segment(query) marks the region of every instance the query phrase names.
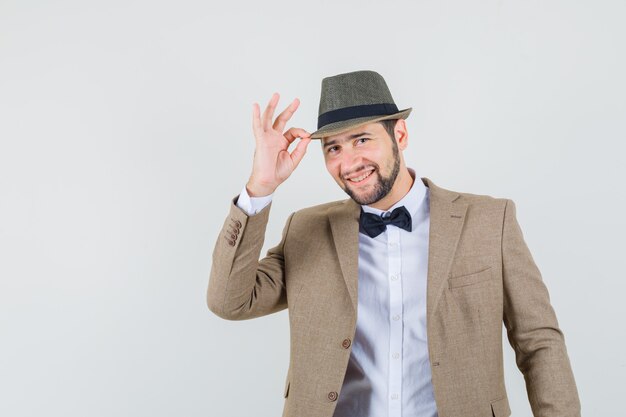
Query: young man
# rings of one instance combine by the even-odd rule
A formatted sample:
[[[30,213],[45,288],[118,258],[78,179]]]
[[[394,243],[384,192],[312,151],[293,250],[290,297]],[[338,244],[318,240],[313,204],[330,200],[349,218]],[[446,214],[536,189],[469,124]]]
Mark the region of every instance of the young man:
[[[523,239],[512,200],[452,191],[440,187],[405,164],[402,151],[409,145],[405,120],[412,108],[398,110],[383,78],[374,71],[357,71],[323,79],[317,131],[311,134],[297,127],[283,132],[286,123],[298,107],[297,99],[272,122],[279,95],[274,95],[261,117],[258,105],[253,105],[253,123],[256,147],[251,177],[239,196],[234,197],[214,249],[207,304],[216,315],[229,320],[251,319],[289,308],[291,343],[290,363],[285,385],[283,417],[407,417],[502,417],[511,415],[504,383],[502,356],[502,321],[524,377],[531,406],[536,417],[580,417],[580,404],[563,337],[542,278]],[[296,169],[312,139],[320,139],[328,172],[350,198],[299,210],[289,215],[280,243],[259,260],[274,190]],[[290,154],[287,148],[298,137],[302,138]]]

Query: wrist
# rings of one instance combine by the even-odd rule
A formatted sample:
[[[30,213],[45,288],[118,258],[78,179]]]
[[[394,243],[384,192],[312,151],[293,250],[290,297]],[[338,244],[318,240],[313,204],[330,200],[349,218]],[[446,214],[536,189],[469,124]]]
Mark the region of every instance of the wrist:
[[[250,197],[263,197],[267,196],[271,194],[276,190],[273,188],[256,184],[249,181],[246,185],[246,191]]]

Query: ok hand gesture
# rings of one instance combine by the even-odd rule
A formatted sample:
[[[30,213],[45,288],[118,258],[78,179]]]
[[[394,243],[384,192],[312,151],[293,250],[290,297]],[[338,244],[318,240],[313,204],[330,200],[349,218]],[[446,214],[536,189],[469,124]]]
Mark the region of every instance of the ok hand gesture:
[[[274,192],[276,188],[288,178],[301,161],[311,140],[310,133],[301,128],[292,127],[283,133],[284,126],[299,106],[299,102],[297,98],[272,122],[273,115],[279,99],[279,94],[274,92],[261,118],[259,104],[253,103],[253,128],[256,144],[254,156],[252,173],[246,187],[249,194],[254,197],[268,195]],[[297,137],[301,138],[294,150],[289,154],[288,149]]]

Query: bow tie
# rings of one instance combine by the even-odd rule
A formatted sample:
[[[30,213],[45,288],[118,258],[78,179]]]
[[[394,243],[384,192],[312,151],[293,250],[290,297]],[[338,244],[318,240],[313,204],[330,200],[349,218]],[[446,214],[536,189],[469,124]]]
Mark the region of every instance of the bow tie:
[[[391,224],[410,232],[412,223],[411,216],[408,211],[403,205],[393,210],[388,218],[384,218],[376,214],[364,212],[361,208],[360,225],[366,234],[373,238],[385,231],[388,224]]]

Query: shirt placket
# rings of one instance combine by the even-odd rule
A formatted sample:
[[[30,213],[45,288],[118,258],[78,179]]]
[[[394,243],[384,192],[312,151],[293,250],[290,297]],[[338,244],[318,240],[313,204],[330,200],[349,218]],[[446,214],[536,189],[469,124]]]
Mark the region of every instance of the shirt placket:
[[[389,324],[390,322],[389,358],[388,403],[389,417],[401,417],[402,373],[402,346],[403,322],[401,266],[400,233],[400,228],[393,226],[387,226],[388,269],[389,299]]]

